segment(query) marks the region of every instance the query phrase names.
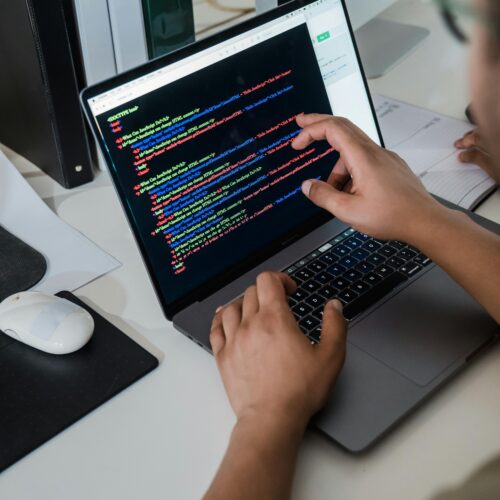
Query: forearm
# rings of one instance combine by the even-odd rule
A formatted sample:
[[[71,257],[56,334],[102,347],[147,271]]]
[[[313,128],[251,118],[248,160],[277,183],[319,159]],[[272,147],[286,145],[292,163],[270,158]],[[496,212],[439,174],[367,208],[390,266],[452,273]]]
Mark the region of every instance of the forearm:
[[[259,418],[240,419],[233,430],[229,446],[223,461],[215,478],[209,490],[206,494],[205,500],[220,500],[224,499],[239,500],[282,500],[290,498],[291,488],[298,450],[305,428],[305,424],[271,417],[267,418]]]
[[[431,211],[421,222],[417,223],[410,243],[417,247],[441,267],[479,302],[496,321],[500,323],[500,237],[484,229],[475,223],[465,214],[461,212],[444,208],[439,205]]]

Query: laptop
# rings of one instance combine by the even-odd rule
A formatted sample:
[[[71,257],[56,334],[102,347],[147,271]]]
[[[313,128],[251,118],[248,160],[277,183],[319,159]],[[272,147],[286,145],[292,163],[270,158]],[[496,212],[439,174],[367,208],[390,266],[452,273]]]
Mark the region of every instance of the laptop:
[[[340,156],[324,141],[298,152],[289,143],[300,132],[294,118],[303,111],[346,116],[379,144],[383,143],[343,0],[296,0],[267,13],[84,90],[81,99],[165,314],[178,330],[209,352],[209,331],[215,308],[240,296],[262,270],[286,271],[300,285],[289,304],[305,336],[318,343],[322,308],[327,300],[337,296],[345,305],[345,314],[350,322],[346,365],[325,409],[314,420],[314,425],[345,448],[356,453],[369,447],[461,368],[498,334],[498,326],[457,284],[417,249],[397,241],[381,241],[358,232],[313,205],[300,192],[301,183],[308,178],[326,179]],[[498,226],[478,218],[479,222],[500,233]]]

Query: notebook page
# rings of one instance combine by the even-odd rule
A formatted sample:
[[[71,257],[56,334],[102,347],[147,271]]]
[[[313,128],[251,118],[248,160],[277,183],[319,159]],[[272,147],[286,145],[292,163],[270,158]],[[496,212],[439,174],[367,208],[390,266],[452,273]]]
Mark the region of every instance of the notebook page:
[[[474,127],[467,122],[451,118],[406,103],[374,94],[373,99],[386,147],[399,154],[419,177],[430,192],[462,207],[471,209],[495,188],[495,182],[476,165],[463,164],[458,161],[454,141]]]

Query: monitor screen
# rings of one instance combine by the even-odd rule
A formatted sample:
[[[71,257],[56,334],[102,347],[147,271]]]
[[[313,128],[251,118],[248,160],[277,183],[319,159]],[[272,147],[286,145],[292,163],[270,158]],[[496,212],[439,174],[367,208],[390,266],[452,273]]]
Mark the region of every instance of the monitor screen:
[[[301,194],[300,186],[308,178],[327,179],[338,158],[337,152],[325,142],[318,142],[301,151],[295,151],[290,143],[300,131],[295,119],[298,114],[311,112],[342,115],[351,119],[376,141],[380,143],[376,122],[340,0],[317,0],[300,6],[264,23],[172,63],[149,71],[139,69],[139,74],[88,99],[88,103],[113,177],[156,284],[167,307],[215,279],[246,262],[319,215],[320,211]]]

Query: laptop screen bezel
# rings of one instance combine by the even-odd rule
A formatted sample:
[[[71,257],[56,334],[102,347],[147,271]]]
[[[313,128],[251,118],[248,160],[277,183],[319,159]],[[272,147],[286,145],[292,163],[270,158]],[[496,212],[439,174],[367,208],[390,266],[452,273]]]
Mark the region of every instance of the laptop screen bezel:
[[[107,152],[107,147],[100,133],[89,103],[90,99],[143,76],[233,38],[317,1],[318,0],[294,0],[268,12],[256,16],[249,20],[168,54],[157,58],[82,90],[80,98],[85,114],[106,161],[114,186],[126,215],[156,293],[167,319],[171,320],[175,314],[193,303],[204,299],[261,263],[322,225],[333,218],[327,211],[320,213],[294,228],[283,236],[266,245],[256,253],[232,266],[181,297],[171,302],[166,302],[145,245],[136,226],[134,216],[119,181],[117,171],[109,165],[111,160]],[[340,0],[345,16],[353,46],[380,143],[384,147],[382,136],[350,21],[344,0]]]

